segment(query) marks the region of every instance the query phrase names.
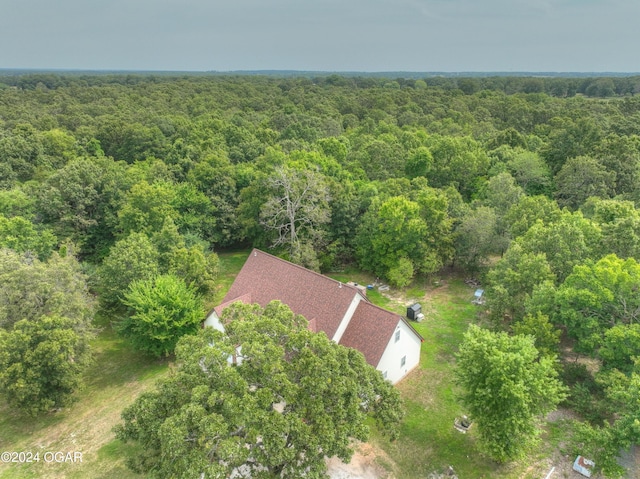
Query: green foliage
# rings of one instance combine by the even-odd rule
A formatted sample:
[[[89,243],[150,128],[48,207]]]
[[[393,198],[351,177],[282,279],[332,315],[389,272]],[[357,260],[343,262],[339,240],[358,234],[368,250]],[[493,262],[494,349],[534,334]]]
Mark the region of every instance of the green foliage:
[[[525,314],[525,306],[532,296],[536,286],[544,284],[549,281],[553,281],[555,277],[548,263],[544,254],[527,253],[519,242],[514,242],[494,268],[487,273],[487,302],[492,319],[497,322],[502,321],[505,317],[518,319]]]
[[[608,478],[621,478],[625,476],[625,471],[618,463],[618,458],[623,445],[619,439],[619,435],[615,428],[606,423],[602,426],[594,426],[588,423],[577,423],[571,446],[575,454],[580,454],[588,457],[596,463],[596,467],[604,473]]]
[[[604,200],[596,198],[592,198],[584,204],[584,209],[588,211],[592,210],[593,220],[601,225],[603,250],[609,253],[613,253],[622,258],[636,257],[640,256],[640,214],[632,202],[617,200]]]
[[[573,270],[574,266],[582,263],[588,259],[596,259],[600,257],[601,241],[602,236],[599,226],[592,221],[584,218],[580,212],[570,213],[564,211],[558,220],[547,224],[537,221],[518,241],[524,251],[536,254],[544,254],[548,263],[556,277],[558,283],[562,282]]]
[[[623,477],[624,471],[617,462],[621,451],[628,450],[633,444],[637,444],[640,439],[640,376],[635,371],[627,375],[615,370],[604,373],[599,373],[598,383],[604,386],[604,398],[611,414],[608,421],[600,421],[596,424],[584,423],[578,424],[577,432],[574,437],[573,449],[583,454],[588,454],[607,477]]]
[[[51,254],[58,240],[51,231],[47,229],[38,229],[28,220],[19,216],[7,218],[0,213],[0,248],[6,248],[11,249],[19,253],[30,253],[34,254],[41,260],[47,259]]]
[[[637,293],[640,283],[640,265],[633,259],[622,260],[614,255],[609,255],[597,262],[589,261],[574,268],[573,272],[557,290],[556,301],[558,307],[557,320],[566,325],[568,334],[577,339],[578,347],[586,351],[595,351],[602,341],[606,330],[618,324],[626,324],[635,323],[640,312],[640,299]]]
[[[414,272],[413,265],[410,260],[404,257],[399,258],[397,263],[394,267],[390,268],[387,274],[390,283],[396,286],[400,287],[404,287],[410,284],[411,280],[414,276]]]
[[[130,341],[136,349],[158,357],[172,355],[179,339],[186,334],[194,334],[200,329],[205,314],[201,297],[181,279],[173,275],[160,275],[151,279],[133,281],[124,295],[123,303],[130,308],[131,313],[129,317],[121,321],[118,327],[119,332]]]
[[[561,331],[555,328],[550,322],[547,316],[539,312],[535,314],[527,314],[521,320],[514,323],[512,328],[514,335],[527,335],[535,337],[534,345],[539,352],[541,356],[553,358],[557,358],[560,341]]]
[[[0,391],[6,398],[10,405],[30,415],[36,415],[66,406],[73,400],[72,394],[81,386],[81,375],[91,360],[88,343],[90,335],[89,330],[79,331],[75,320],[59,316],[42,316],[34,319],[26,319],[16,322],[12,329],[7,331],[0,329]]]
[[[362,266],[380,276],[386,277],[391,269],[395,268],[401,258],[417,263],[426,251],[422,239],[427,231],[427,225],[419,215],[420,209],[418,204],[398,195],[380,204],[374,204],[365,215],[358,233],[358,256]]]
[[[99,278],[100,300],[103,306],[108,309],[121,309],[121,301],[131,282],[151,278],[159,274],[159,254],[156,248],[144,233],[133,233],[127,237],[115,243],[99,269]]]
[[[439,187],[454,185],[459,190],[463,197],[468,198],[475,192],[477,179],[486,174],[489,167],[489,158],[476,141],[469,137],[434,137],[429,138],[428,147],[433,157],[433,172],[429,177],[432,186]]]
[[[186,336],[176,348],[178,367],[170,377],[159,382],[156,390],[144,394],[122,413],[123,423],[116,430],[118,438],[142,446],[131,465],[134,469],[151,477],[229,476],[235,470],[266,477],[322,477],[326,469],[324,457],[334,455],[348,461],[352,453],[351,439],[367,440],[369,429],[364,420],[371,415],[393,435],[402,416],[399,394],[379,373],[366,363],[361,353],[338,345],[322,334],[310,332],[303,317],[295,316],[285,305],[275,302],[265,308],[237,303],[226,310],[224,316],[228,336],[207,327],[196,336]]]
[[[539,417],[551,411],[565,397],[565,389],[558,380],[553,359],[538,354],[531,336],[509,336],[505,333],[494,333],[472,325],[466,333],[457,355],[456,378],[463,390],[460,398],[477,427],[482,447],[490,457],[499,462],[506,462],[522,457],[536,440],[540,432],[537,423]]]
[[[509,229],[509,234],[514,239],[524,235],[538,220],[544,225],[555,223],[561,218],[561,211],[556,202],[544,196],[522,196],[517,203],[512,205],[505,215],[504,219]]]
[[[37,200],[37,209],[43,220],[52,226],[56,234],[62,239],[70,239],[79,246],[81,255],[87,256],[100,257],[113,242],[114,234],[112,229],[116,222],[116,210],[122,198],[133,182],[127,176],[123,163],[116,163],[106,158],[77,158],[70,161],[63,167],[51,174],[39,187],[35,193]]]
[[[520,149],[516,149],[513,156],[508,160],[506,164],[509,171],[515,179],[518,185],[522,187],[526,194],[533,195],[544,194],[549,191],[551,184],[551,175],[547,166],[537,153]]]
[[[487,265],[491,254],[496,253],[497,233],[497,217],[493,209],[485,206],[480,206],[468,212],[461,220],[455,231],[455,247],[456,253],[455,257],[456,263],[472,273],[478,272],[481,268]]]
[[[0,251],[0,328],[9,329],[20,320],[35,321],[43,316],[59,316],[72,320],[79,331],[87,328],[93,316],[94,301],[88,290],[86,277],[83,273],[77,260],[70,254],[62,256],[54,252],[47,262],[42,262],[32,256],[19,254],[11,250],[4,249]]]
[[[119,228],[123,236],[127,236],[130,232],[139,232],[150,235],[161,230],[164,223],[168,218],[176,222],[179,214],[172,204],[175,200],[176,194],[175,185],[164,181],[151,184],[143,181],[132,186],[126,197],[125,202],[118,212]]]
[[[34,211],[35,201],[33,197],[18,187],[10,190],[0,190],[0,214],[8,218],[16,216],[21,216],[27,219],[32,218]]]
[[[553,174],[557,174],[568,159],[586,155],[589,155],[601,139],[602,131],[592,118],[583,115],[576,121],[561,119],[557,118],[552,121],[553,127],[549,136],[547,144],[542,153]]]
[[[635,368],[635,364],[640,358],[640,324],[635,323],[633,324],[619,324],[612,327],[604,332],[604,338],[598,352],[599,357],[602,359],[604,367],[608,369],[616,369],[628,373],[632,372]]]
[[[417,194],[416,201],[412,201],[403,196],[394,196],[381,203],[377,198],[368,209],[357,232],[356,251],[359,261],[363,268],[390,279],[390,271],[394,269],[394,279],[400,279],[397,275],[400,259],[411,261],[413,272],[430,273],[438,270],[451,253],[451,241],[450,234],[451,222],[447,213],[446,196],[435,194],[427,189]],[[405,260],[403,269],[408,272],[407,264]]]
[[[55,253],[44,263],[57,241],[73,243],[85,271],[96,271],[95,290],[112,313],[123,313],[122,296],[131,281],[171,272],[206,295],[223,293],[215,279],[216,259],[209,246],[232,248],[248,244],[267,248],[278,236],[277,229],[266,229],[262,208],[276,194],[266,179],[284,165],[303,178],[308,170],[322,179],[319,191],[331,198],[310,212],[325,219],[308,228],[303,224],[306,214],[295,219],[298,240],[285,256],[313,269],[341,267],[355,261],[400,285],[413,275],[435,272],[454,258],[471,271],[490,265],[489,255],[504,252],[510,241],[518,247],[499,261],[486,286],[490,314],[497,320],[509,317],[515,330],[533,321],[527,332],[548,332],[538,313],[560,325],[574,306],[585,309],[574,319],[587,337],[577,345],[600,356],[606,372],[615,367],[631,375],[634,347],[635,301],[617,293],[618,278],[581,288],[574,304],[566,298],[556,301],[557,290],[576,267],[613,252],[621,259],[640,257],[640,221],[633,202],[639,204],[640,106],[637,78],[430,78],[428,87],[422,80],[329,77],[303,78],[137,75],[5,75],[0,82],[0,245],[31,254],[0,257],[0,321],[9,331],[19,319],[55,315],[78,321],[78,333],[92,313],[85,281],[76,261]],[[590,388],[581,393],[582,408],[596,410],[601,398],[589,405]],[[113,243],[142,233],[147,239],[118,245]],[[561,212],[558,204],[579,208],[584,215]],[[606,102],[583,95],[608,95]],[[395,208],[380,209],[391,200]],[[395,223],[405,226],[396,234]],[[604,298],[613,290],[614,300]]]
[[[610,172],[615,172],[615,183],[614,194],[623,196],[627,198],[638,198],[638,186],[640,178],[640,137],[636,134],[634,135],[627,135],[611,134],[600,142],[593,153],[594,157]]]
[[[606,171],[608,170],[596,160],[587,156],[580,156],[568,160],[559,171],[555,178],[557,189],[555,193],[559,206],[575,209],[579,208],[589,197],[610,198],[613,192],[615,183],[615,172]]]
[[[411,152],[407,160],[405,168],[406,175],[411,179],[418,177],[427,177],[433,167],[433,156],[430,150],[425,147],[420,147]]]
[[[0,164],[0,186],[4,189],[8,189],[14,186],[18,181],[23,182],[31,179],[39,166],[43,166],[44,162],[41,139],[36,129],[30,123],[19,123],[9,132],[0,134],[0,157],[2,161]]]
[[[183,279],[185,283],[191,285],[202,295],[209,295],[213,293],[216,285],[215,282],[219,272],[219,259],[217,255],[206,251],[197,244],[188,248],[184,247],[174,249],[169,254],[169,264],[167,270],[170,273]]]

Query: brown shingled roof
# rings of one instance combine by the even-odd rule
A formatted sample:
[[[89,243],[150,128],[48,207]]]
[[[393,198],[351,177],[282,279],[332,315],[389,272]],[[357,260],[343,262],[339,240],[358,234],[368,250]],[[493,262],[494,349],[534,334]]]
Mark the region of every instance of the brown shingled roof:
[[[243,303],[247,303],[247,304],[251,303],[251,293],[247,293],[240,296],[229,301],[224,302],[217,306],[213,309],[216,313],[219,318],[222,318],[222,311],[235,302],[239,301]]]
[[[313,319],[309,326],[315,331],[324,331],[329,338],[333,337],[351,302],[356,294],[360,294],[357,289],[307,269],[258,250],[253,249],[222,303],[224,305],[237,300],[243,300],[246,295],[250,295],[251,301],[265,307],[271,300],[279,300],[290,307],[294,313],[303,315],[307,319]]]
[[[398,323],[403,320],[400,316],[376,306],[370,303],[362,301],[358,305],[347,328],[344,333],[341,339],[340,344],[344,346],[356,349],[363,353],[367,362],[375,367],[377,366],[391,338]]]

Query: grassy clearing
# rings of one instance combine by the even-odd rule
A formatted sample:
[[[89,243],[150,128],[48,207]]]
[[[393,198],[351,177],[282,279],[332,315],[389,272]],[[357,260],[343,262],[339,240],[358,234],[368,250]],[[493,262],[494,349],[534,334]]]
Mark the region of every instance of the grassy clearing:
[[[207,307],[212,308],[220,303],[230,288],[237,275],[244,264],[251,250],[242,250],[233,252],[224,252],[218,253],[220,264],[220,273],[216,282],[216,290],[210,301],[207,301]]]
[[[471,302],[474,290],[459,279],[448,278],[437,283],[438,287],[432,287],[433,283],[412,286],[402,292],[389,294],[398,300],[388,300],[393,304],[405,305],[408,298],[420,301],[426,317],[422,323],[412,323],[424,338],[422,347],[420,367],[397,386],[405,402],[407,414],[398,440],[392,444],[374,432],[373,442],[387,454],[395,464],[391,471],[399,479],[411,479],[426,478],[432,472],[443,472],[449,465],[453,467],[460,478],[539,478],[541,473],[551,462],[551,457],[566,437],[560,424],[552,425],[538,449],[534,451],[523,461],[507,465],[499,465],[481,455],[478,451],[473,427],[469,434],[462,434],[453,428],[454,419],[464,413],[456,399],[456,388],[452,380],[452,375],[456,350],[469,324],[475,320],[477,312],[476,307]]]
[[[105,328],[93,342],[96,360],[85,376],[85,388],[77,394],[78,401],[63,411],[37,418],[24,417],[10,410],[4,405],[0,406],[0,451],[23,451],[40,452],[41,458],[40,462],[22,465],[10,464],[0,464],[0,479],[29,478],[101,478],[116,477],[126,479],[140,477],[127,470],[124,464],[126,449],[115,440],[112,427],[119,422],[122,409],[132,402],[142,392],[150,388],[158,377],[166,373],[167,369],[166,361],[154,360],[135,352],[109,329]],[[82,462],[45,463],[43,459],[45,452],[82,452]]]

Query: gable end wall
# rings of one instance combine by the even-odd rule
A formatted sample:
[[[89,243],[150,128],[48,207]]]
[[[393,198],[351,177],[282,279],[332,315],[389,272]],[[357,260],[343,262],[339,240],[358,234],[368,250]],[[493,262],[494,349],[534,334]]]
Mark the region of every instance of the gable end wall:
[[[386,377],[391,383],[395,384],[407,375],[413,369],[419,365],[421,345],[421,340],[409,327],[404,321],[400,320],[394,331],[376,368],[383,373],[387,373]],[[395,333],[400,329],[400,338],[398,342],[395,341]],[[406,355],[406,362],[404,366],[401,366],[401,358]]]

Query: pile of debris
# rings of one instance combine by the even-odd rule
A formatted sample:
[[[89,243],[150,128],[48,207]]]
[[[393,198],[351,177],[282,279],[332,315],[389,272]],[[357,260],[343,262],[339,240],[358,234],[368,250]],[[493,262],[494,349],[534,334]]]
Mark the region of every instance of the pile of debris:
[[[458,477],[454,470],[452,466],[450,466],[442,473],[438,473],[434,472],[429,474],[428,479],[458,479]]]

